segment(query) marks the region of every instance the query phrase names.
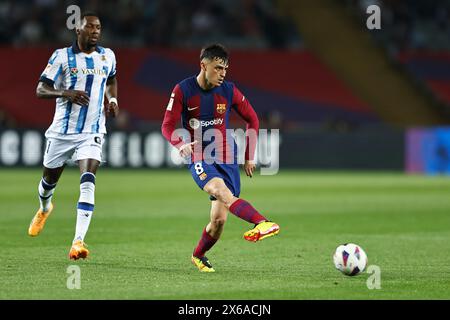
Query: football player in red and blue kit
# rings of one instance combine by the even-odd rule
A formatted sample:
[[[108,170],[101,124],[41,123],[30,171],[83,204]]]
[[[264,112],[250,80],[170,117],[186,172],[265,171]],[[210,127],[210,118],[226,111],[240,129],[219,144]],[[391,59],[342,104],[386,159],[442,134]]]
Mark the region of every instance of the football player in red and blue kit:
[[[244,169],[247,176],[252,177],[255,168],[254,157],[257,133],[259,129],[259,123],[257,115],[249,102],[234,84],[224,80],[228,66],[228,52],[221,44],[213,44],[202,48],[200,56],[200,73],[196,76],[188,78],[178,83],[173,90],[165,114],[162,126],[162,132],[165,138],[179,150],[181,157],[191,157],[189,166],[192,176],[199,187],[210,195],[211,203],[210,221],[203,231],[201,238],[193,252],[191,260],[202,272],[215,272],[205,254],[218,240],[222,232],[229,211],[238,217],[256,226],[243,234],[247,241],[259,241],[279,233],[279,226],[262,215],[248,202],[240,198],[240,181],[239,166],[237,162],[237,147],[234,139],[228,128],[229,117],[232,110],[238,113],[247,123],[246,134],[247,138]],[[184,129],[188,132],[188,136],[183,140],[175,130],[180,118]]]

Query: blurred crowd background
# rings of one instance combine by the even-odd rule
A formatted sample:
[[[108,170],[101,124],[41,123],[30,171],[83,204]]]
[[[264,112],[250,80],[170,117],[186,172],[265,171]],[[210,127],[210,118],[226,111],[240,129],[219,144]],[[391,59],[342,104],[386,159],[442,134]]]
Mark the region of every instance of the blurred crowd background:
[[[209,41],[225,41],[230,47],[263,48],[295,48],[300,46],[300,37],[292,20],[280,14],[274,2],[270,0],[217,0],[213,1],[191,0],[111,0],[106,1],[88,0],[75,2],[85,10],[100,13],[104,27],[103,42],[108,46],[133,46],[198,47]],[[66,9],[74,1],[43,0],[25,1],[7,0],[0,3],[0,43],[21,46],[64,43],[73,39],[73,33],[67,30],[65,21],[68,17],[64,14]]]
[[[418,50],[422,49],[435,50],[450,50],[450,0],[444,0],[411,1],[388,0],[343,0],[349,10],[356,13],[361,16],[367,17],[366,10],[369,5],[378,5],[382,10],[381,18],[382,22],[382,29],[378,32],[372,34],[392,55],[403,50]]]
[[[0,81],[0,131],[9,128],[32,128],[43,130],[51,123],[54,102],[38,100],[34,94],[36,82],[53,50],[69,45],[75,38],[74,31],[66,28],[67,6],[77,4],[83,12],[93,11],[99,14],[102,24],[101,46],[112,47],[118,58],[119,93],[122,112],[118,118],[108,122],[109,131],[158,130],[170,92],[177,82],[198,72],[198,52],[206,43],[221,42],[231,50],[231,65],[228,76],[250,99],[260,117],[262,127],[278,128],[287,133],[313,134],[344,133],[368,132],[391,141],[410,141],[406,138],[392,138],[390,129],[406,130],[410,128],[448,125],[450,121],[450,0],[319,0],[315,1],[263,0],[92,0],[69,1],[48,0],[1,0],[0,5],[0,64],[4,75]],[[366,29],[367,7],[376,4],[381,10],[381,30]],[[355,146],[355,140],[349,139],[346,146]],[[326,146],[336,145],[335,140],[327,140]],[[317,150],[317,143],[311,143],[310,150]],[[403,144],[391,148],[406,149]],[[338,147],[337,154],[346,147]]]
[[[291,49],[301,48],[303,44],[299,33],[292,18],[281,12],[276,0],[108,0],[82,0],[75,3],[86,11],[98,12],[101,16],[104,27],[103,41],[110,46],[138,46],[197,47],[209,41],[218,41],[226,43],[231,47],[244,48],[268,48]],[[409,1],[389,0],[343,0],[338,2],[353,13],[366,17],[366,7],[375,4],[382,8],[382,29],[373,35],[391,51],[417,49],[450,50],[450,0]],[[75,1],[45,0],[2,0],[0,4],[0,44],[5,45],[23,46],[40,45],[54,45],[73,40],[73,33],[66,28],[66,8]]]

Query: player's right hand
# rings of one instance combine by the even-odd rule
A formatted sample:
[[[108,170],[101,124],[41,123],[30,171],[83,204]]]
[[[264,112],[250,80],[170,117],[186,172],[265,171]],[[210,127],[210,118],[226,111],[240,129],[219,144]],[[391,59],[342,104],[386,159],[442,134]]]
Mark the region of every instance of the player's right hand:
[[[84,106],[89,104],[89,96],[85,91],[75,90],[64,90],[63,95],[64,98],[66,98],[73,103],[75,103]]]
[[[198,141],[196,140],[190,143],[185,144],[180,147],[179,152],[181,157],[186,157],[192,154],[193,152],[193,148],[192,148]]]
[[[256,166],[254,162],[249,160],[245,160],[244,166],[244,170],[247,176],[251,178],[252,178],[253,174],[253,173],[255,170]]]

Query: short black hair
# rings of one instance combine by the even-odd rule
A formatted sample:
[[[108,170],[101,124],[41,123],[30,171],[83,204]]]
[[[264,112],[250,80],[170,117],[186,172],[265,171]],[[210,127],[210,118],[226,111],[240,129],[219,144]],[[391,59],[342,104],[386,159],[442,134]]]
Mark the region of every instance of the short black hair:
[[[86,17],[90,16],[97,17],[100,21],[100,18],[98,14],[92,11],[87,11],[89,12],[84,12],[81,16],[81,20],[79,21],[81,21]]]
[[[214,43],[206,46],[202,48],[200,55],[200,61],[204,59],[215,60],[213,59],[218,59],[222,60],[226,63],[228,63],[229,59],[229,54],[227,50],[223,45],[218,43]]]

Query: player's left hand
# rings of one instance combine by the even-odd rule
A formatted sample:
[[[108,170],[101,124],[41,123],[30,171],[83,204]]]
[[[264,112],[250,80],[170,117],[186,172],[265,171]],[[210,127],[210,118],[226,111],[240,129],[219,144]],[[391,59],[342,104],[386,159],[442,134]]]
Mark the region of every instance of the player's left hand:
[[[116,117],[118,114],[119,113],[119,109],[118,105],[114,102],[109,102],[105,109],[105,111],[107,116],[111,116]]]
[[[254,169],[255,171],[256,166],[254,162],[249,160],[245,160],[244,166],[244,170],[247,176],[252,177],[253,175]]]

